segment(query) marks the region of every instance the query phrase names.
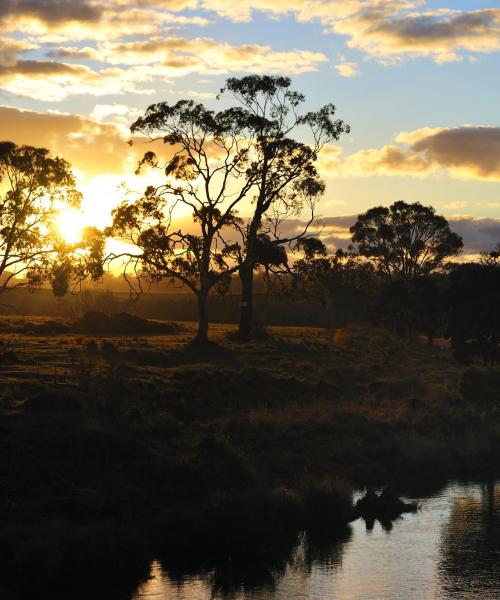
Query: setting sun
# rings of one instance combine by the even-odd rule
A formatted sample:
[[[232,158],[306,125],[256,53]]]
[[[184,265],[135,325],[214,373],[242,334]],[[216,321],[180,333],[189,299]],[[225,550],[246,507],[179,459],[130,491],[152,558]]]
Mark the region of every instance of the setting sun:
[[[57,219],[57,227],[58,231],[63,238],[65,242],[72,244],[79,242],[81,239],[83,230],[86,225],[83,213],[76,210],[67,210],[59,215]]]

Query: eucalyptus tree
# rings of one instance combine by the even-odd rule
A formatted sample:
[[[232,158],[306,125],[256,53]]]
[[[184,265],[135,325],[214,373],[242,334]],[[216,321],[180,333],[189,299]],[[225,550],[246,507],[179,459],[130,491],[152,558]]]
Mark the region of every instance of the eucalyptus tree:
[[[350,129],[343,122],[331,120],[335,110],[331,104],[314,113],[299,114],[300,105],[306,100],[303,95],[290,90],[291,81],[285,77],[253,76],[240,79],[230,78],[220,95],[230,94],[237,104],[216,112],[192,101],[182,100],[173,105],[163,102],[152,105],[131,127],[132,133],[143,137],[157,147],[146,152],[139,164],[139,171],[147,167],[162,172],[163,178],[159,185],[149,186],[141,197],[132,202],[124,202],[115,210],[111,233],[137,249],[123,254],[140,276],[155,280],[172,278],[180,281],[197,295],[199,311],[198,341],[206,342],[208,327],[207,303],[210,291],[215,288],[228,288],[232,274],[238,272],[242,283],[240,337],[246,339],[251,335],[254,270],[262,258],[258,253],[263,241],[276,246],[291,242],[304,235],[314,219],[315,204],[325,190],[314,165],[318,153],[324,145]],[[285,220],[302,213],[306,208],[310,216],[303,230],[288,236],[280,235],[280,227]],[[298,142],[290,134],[300,129],[308,130],[308,141]],[[188,213],[193,217],[189,227],[181,226],[180,216]],[[237,214],[250,209],[251,217],[243,219]],[[162,157],[158,149],[163,143],[168,155]]]
[[[162,156],[158,149],[146,151],[138,166],[138,173],[148,168],[163,175],[159,185],[149,185],[140,197],[131,202],[125,201],[113,211],[113,224],[108,232],[129,245],[130,249],[110,258],[125,258],[125,274],[132,269],[138,276],[154,282],[166,279],[179,281],[196,295],[198,303],[198,329],[195,341],[205,343],[208,338],[208,300],[210,292],[215,289],[223,291],[230,285],[231,275],[237,271],[241,248],[237,241],[235,227],[239,222],[236,209],[254,184],[254,176],[247,173],[250,142],[241,131],[239,111],[228,109],[217,113],[194,101],[182,100],[171,106],[166,101],[151,105],[143,116],[132,124],[131,131],[158,147],[158,143],[166,145],[168,156]]]
[[[74,253],[64,241],[57,226],[57,219],[61,211],[80,206],[81,195],[76,188],[75,180],[68,162],[58,156],[52,156],[48,149],[25,145],[19,146],[9,141],[2,141],[0,145],[0,293],[31,285],[37,285],[54,279],[54,271],[63,259],[67,264],[74,259]],[[81,268],[83,270],[84,254],[80,254]],[[89,269],[95,271],[95,265]]]
[[[390,280],[410,280],[440,271],[449,260],[457,256],[463,248],[463,240],[459,235],[451,231],[449,224],[445,217],[438,215],[433,207],[418,203],[408,204],[399,200],[389,207],[375,207],[358,216],[356,223],[350,228],[354,250],[362,256],[371,261],[379,274]]]
[[[252,215],[242,224],[243,251],[240,258],[239,273],[242,288],[239,333],[240,339],[248,339],[252,333],[253,311],[253,282],[260,236],[267,235],[275,245],[289,244],[306,235],[308,228],[314,220],[316,204],[325,189],[315,165],[319,153],[326,144],[337,140],[351,129],[342,120],[334,119],[336,109],[333,104],[328,104],[316,111],[301,112],[306,96],[291,89],[291,80],[286,77],[253,75],[241,78],[229,78],[219,96],[229,96],[238,103],[240,129],[251,142],[248,155],[247,177],[254,189]],[[282,224],[292,217],[302,216],[305,209],[307,213],[305,228],[291,235],[282,233]]]

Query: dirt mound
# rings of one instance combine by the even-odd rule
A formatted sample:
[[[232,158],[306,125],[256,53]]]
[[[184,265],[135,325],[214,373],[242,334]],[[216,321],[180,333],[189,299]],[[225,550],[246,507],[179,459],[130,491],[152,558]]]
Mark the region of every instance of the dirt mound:
[[[165,323],[150,321],[134,315],[125,312],[108,314],[97,311],[88,311],[79,319],[73,323],[72,330],[77,333],[92,334],[170,334],[179,332],[179,327],[175,324]]]

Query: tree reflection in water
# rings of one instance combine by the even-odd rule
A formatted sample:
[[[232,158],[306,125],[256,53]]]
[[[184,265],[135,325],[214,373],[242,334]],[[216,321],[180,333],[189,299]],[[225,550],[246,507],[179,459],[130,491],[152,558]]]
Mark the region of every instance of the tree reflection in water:
[[[347,526],[339,529],[323,531],[311,530],[297,534],[292,543],[280,545],[279,552],[274,548],[272,554],[265,552],[267,560],[259,560],[258,554],[245,549],[230,556],[207,560],[199,557],[188,562],[168,559],[161,561],[163,576],[178,588],[184,587],[186,581],[203,581],[205,589],[210,590],[209,598],[224,598],[230,600],[237,598],[272,598],[277,585],[289,569],[309,575],[315,566],[319,566],[331,570],[337,569],[341,564],[344,547],[351,537],[351,528]]]

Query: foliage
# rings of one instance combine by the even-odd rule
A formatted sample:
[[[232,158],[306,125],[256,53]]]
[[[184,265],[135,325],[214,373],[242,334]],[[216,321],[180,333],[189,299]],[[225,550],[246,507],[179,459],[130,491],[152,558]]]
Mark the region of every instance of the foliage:
[[[156,281],[166,278],[179,280],[197,295],[199,303],[199,340],[206,339],[208,328],[206,305],[208,295],[212,289],[227,290],[231,274],[236,271],[240,245],[236,242],[225,238],[239,222],[235,209],[255,182],[247,174],[249,143],[242,134],[239,110],[229,109],[216,113],[192,101],[182,100],[171,106],[165,102],[152,105],[130,128],[133,133],[145,135],[152,143],[160,142],[170,147],[171,157],[163,160],[156,152],[147,151],[139,164],[139,170],[148,167],[162,172],[166,180],[159,186],[148,186],[143,195],[132,203],[125,202],[113,211],[113,225],[109,233],[132,245],[137,251],[126,253],[126,268],[132,268],[137,276]],[[176,219],[187,209],[191,212],[194,226],[182,230]]]
[[[500,266],[500,244],[497,244],[494,249],[488,252],[488,251],[481,252],[480,256],[480,260],[481,264],[495,266]]]
[[[485,364],[496,362],[500,337],[500,270],[498,266],[487,264],[469,263],[461,265],[452,271],[449,277],[451,285],[446,296],[446,305],[449,311],[449,324],[447,334],[451,339],[457,361],[468,364],[475,353],[482,357]]]
[[[372,261],[380,274],[389,279],[403,279],[408,280],[424,275],[428,275],[442,269],[448,259],[455,257],[461,250],[463,246],[462,238],[450,230],[447,220],[442,216],[437,215],[432,207],[424,206],[419,203],[407,204],[401,200],[388,207],[375,207],[358,216],[357,222],[350,229],[355,250],[361,255]]]
[[[334,119],[336,110],[333,104],[328,104],[315,112],[300,113],[300,107],[305,101],[305,95],[290,89],[291,81],[288,77],[252,76],[228,79],[220,95],[228,94],[239,103],[240,127],[251,142],[247,175],[254,183],[255,191],[253,215],[241,229],[244,246],[239,272],[242,285],[242,298],[239,334],[242,339],[250,338],[252,327],[253,272],[258,263],[259,237],[266,234],[272,244],[280,245],[290,243],[304,236],[314,220],[316,203],[324,193],[325,187],[314,165],[319,153],[326,144],[339,139],[342,134],[349,133],[350,129],[342,120]],[[304,230],[291,236],[283,235],[280,230],[283,222],[291,217],[300,215],[308,210],[309,218]],[[301,131],[305,131],[307,142],[294,139]]]
[[[95,282],[101,279],[104,273],[105,237],[104,233],[94,227],[86,227],[83,232],[81,241],[75,244],[59,246],[58,256],[54,260],[49,276],[49,280],[55,297],[64,297],[72,288],[81,291],[81,283],[88,280]]]
[[[53,157],[47,149],[28,146],[18,146],[11,142],[0,142],[0,185],[2,190],[0,216],[0,293],[22,286],[42,284],[49,277],[54,266],[68,250],[57,231],[55,220],[60,211],[80,205],[81,196],[75,186],[75,180],[68,162],[59,157]],[[68,284],[60,273],[55,273],[54,278],[54,290],[58,293]]]

